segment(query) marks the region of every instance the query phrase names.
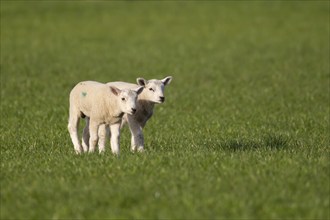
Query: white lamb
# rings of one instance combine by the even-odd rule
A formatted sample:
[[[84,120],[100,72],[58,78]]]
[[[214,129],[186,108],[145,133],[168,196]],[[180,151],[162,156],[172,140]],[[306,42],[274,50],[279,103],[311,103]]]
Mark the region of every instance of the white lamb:
[[[131,140],[131,150],[134,151],[137,149],[141,153],[144,149],[144,136],[142,130],[146,124],[153,114],[154,105],[165,101],[164,92],[164,87],[170,83],[173,77],[169,76],[161,80],[154,79],[150,80],[146,80],[142,78],[137,78],[137,84],[128,83],[124,82],[111,82],[106,84],[109,86],[114,86],[120,89],[136,89],[141,86],[143,87],[143,91],[138,95],[137,106],[137,110],[134,115],[126,114],[123,117],[121,128],[127,121],[132,135]],[[105,140],[107,135],[109,135],[109,129],[107,129],[106,125],[101,125],[99,129],[99,148],[103,150],[105,149]],[[87,122],[83,134],[83,145],[88,145],[89,135],[88,126],[89,120],[87,117]],[[113,135],[111,129],[111,136]]]
[[[112,134],[111,139],[111,149],[114,154],[119,154],[119,145],[120,127],[122,118],[125,113],[130,115],[135,113],[137,107],[136,103],[137,97],[142,91],[144,87],[137,87],[132,90],[130,89],[119,89],[114,86],[109,86],[101,83],[90,81],[85,81],[77,84],[72,90],[70,94],[70,98],[69,121],[68,128],[76,153],[81,153],[82,151],[77,132],[80,118],[89,117],[89,130],[90,134],[89,143],[89,152],[94,152],[98,139],[98,132],[99,126],[104,124],[109,125]],[[88,150],[85,145],[82,149],[86,152]]]

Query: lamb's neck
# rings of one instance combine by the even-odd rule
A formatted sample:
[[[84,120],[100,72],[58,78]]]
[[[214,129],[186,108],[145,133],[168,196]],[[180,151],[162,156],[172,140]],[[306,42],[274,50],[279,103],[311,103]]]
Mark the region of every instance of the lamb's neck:
[[[108,111],[108,117],[111,118],[120,118],[122,117],[124,113],[120,110],[119,110],[117,102],[117,97],[108,97],[108,99],[106,103],[106,107]],[[113,101],[110,101],[111,100]]]
[[[154,105],[155,105],[154,103],[149,101],[150,100],[146,100],[142,98],[143,99],[138,99],[138,103],[141,109],[143,109],[145,111],[149,112],[153,112]]]
[[[151,112],[152,114],[153,110],[155,103],[151,102],[146,96],[146,94],[144,90],[138,97],[138,103],[141,108],[145,111]]]

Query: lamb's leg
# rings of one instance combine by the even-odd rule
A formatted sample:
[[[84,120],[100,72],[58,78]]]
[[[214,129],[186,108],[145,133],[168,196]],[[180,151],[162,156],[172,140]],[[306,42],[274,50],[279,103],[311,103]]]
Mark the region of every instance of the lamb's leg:
[[[119,155],[120,141],[120,123],[116,123],[118,124],[114,124],[110,125],[111,139],[111,147],[113,154],[118,155]]]
[[[121,126],[121,130],[127,122],[128,121],[127,116],[127,114],[123,114],[125,115],[122,117]]]
[[[95,122],[92,120],[90,120],[89,129],[90,134],[89,145],[89,152],[91,153],[95,151],[95,148],[97,144],[98,140],[98,132],[99,124]]]
[[[68,128],[72,142],[74,146],[75,151],[78,155],[79,154],[82,152],[81,145],[79,141],[78,132],[79,121],[80,117],[78,111],[73,110],[75,109],[70,109],[70,114],[69,119]]]
[[[83,132],[82,145],[84,152],[87,152],[88,151],[89,143],[90,134],[89,133],[89,117],[86,117],[86,122]]]
[[[144,150],[144,138],[142,130],[142,128],[139,124],[134,118],[134,116],[129,116],[128,118],[128,122],[129,128],[131,132],[132,137],[131,138],[131,151],[135,152],[136,148],[138,152],[143,152]]]
[[[103,124],[99,126],[98,135],[99,139],[98,141],[99,153],[101,153],[105,151],[106,134],[107,133],[106,129],[107,125],[105,124]]]

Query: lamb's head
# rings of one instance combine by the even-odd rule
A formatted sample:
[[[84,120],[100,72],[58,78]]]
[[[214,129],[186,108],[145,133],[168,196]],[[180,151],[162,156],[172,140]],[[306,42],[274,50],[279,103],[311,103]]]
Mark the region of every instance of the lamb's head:
[[[110,86],[111,92],[115,95],[117,96],[118,101],[117,101],[120,111],[124,113],[131,114],[131,115],[135,113],[136,111],[136,106],[137,96],[143,91],[143,87],[138,87],[138,88],[133,90],[129,89],[125,89],[121,90],[113,86]]]
[[[141,86],[143,86],[143,98],[154,103],[163,103],[165,100],[164,91],[164,87],[170,83],[172,79],[172,76],[168,76],[161,80],[154,79],[148,80],[143,79],[145,78],[137,78],[137,84]]]

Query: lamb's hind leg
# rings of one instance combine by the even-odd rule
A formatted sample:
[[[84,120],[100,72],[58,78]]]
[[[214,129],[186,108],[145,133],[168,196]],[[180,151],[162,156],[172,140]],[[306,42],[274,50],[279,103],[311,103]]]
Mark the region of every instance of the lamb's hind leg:
[[[78,155],[79,154],[82,152],[81,145],[79,141],[78,132],[78,128],[79,124],[80,114],[79,115],[78,111],[73,111],[75,110],[70,109],[70,113],[69,118],[68,128],[72,142],[74,146],[75,151]]]
[[[128,122],[129,128],[131,132],[132,137],[131,138],[131,151],[135,152],[136,148],[138,152],[143,152],[144,150],[144,138],[142,130],[142,128],[138,122],[133,118],[135,117],[128,117]]]
[[[86,117],[86,123],[83,131],[82,144],[82,145],[84,152],[87,152],[89,147],[89,141],[90,137],[89,130],[89,117]]]

